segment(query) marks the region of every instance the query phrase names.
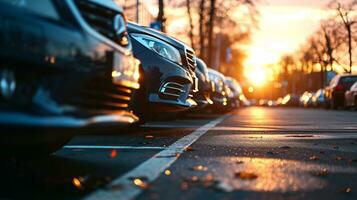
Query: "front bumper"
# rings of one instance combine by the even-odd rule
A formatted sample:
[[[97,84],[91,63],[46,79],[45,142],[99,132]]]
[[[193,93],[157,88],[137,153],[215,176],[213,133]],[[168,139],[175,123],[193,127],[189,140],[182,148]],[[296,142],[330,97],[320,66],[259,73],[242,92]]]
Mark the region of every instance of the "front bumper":
[[[47,116],[35,115],[30,113],[18,112],[0,112],[0,125],[5,126],[17,126],[31,127],[64,128],[82,128],[96,126],[106,125],[110,124],[121,125],[125,125],[134,123],[138,121],[138,119],[135,115],[130,112],[122,111],[124,112],[113,114],[101,115],[97,115],[90,117],[84,118],[76,117],[69,115],[59,115],[55,116],[53,115]]]

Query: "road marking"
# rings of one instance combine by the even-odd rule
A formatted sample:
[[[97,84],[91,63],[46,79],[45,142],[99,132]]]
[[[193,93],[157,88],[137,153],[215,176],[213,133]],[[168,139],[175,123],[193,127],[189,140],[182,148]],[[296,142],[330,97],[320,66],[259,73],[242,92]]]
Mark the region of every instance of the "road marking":
[[[231,114],[227,114],[216,119],[197,129],[190,134],[183,137],[168,147],[147,160],[132,170],[121,176],[116,179],[108,185],[107,189],[100,189],[90,194],[83,199],[87,200],[118,199],[129,200],[134,198],[138,196],[143,190],[138,187],[134,185],[132,179],[139,177],[145,177],[145,182],[150,183],[154,181],[168,168],[178,159],[178,155],[184,152],[186,148],[190,146],[208,131],[209,129],[214,127],[221,122]],[[121,188],[119,189],[109,189],[111,188]]]
[[[148,146],[107,146],[89,145],[67,145],[62,148],[67,149],[120,149],[145,150],[162,150],[166,148],[166,147]]]

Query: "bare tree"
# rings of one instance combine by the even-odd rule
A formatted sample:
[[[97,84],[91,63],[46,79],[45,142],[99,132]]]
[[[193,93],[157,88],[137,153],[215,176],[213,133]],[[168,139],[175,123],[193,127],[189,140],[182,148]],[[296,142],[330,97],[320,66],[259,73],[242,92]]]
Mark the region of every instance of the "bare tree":
[[[216,0],[210,0],[210,10],[209,14],[208,31],[208,66],[212,66],[213,50],[214,31],[214,26],[216,10]]]
[[[162,33],[163,32],[165,32],[165,22],[166,20],[164,12],[164,0],[158,0],[158,4],[159,10],[157,18],[157,20],[160,24]]]
[[[191,9],[191,4],[190,0],[186,0],[187,14],[188,14],[189,22],[189,37],[191,42],[191,46],[194,50],[195,49],[194,36],[193,32],[194,28]]]
[[[348,48],[349,62],[349,66],[348,73],[352,73],[353,61],[353,49],[352,45],[353,39],[352,29],[353,25],[357,22],[352,18],[352,13],[355,9],[356,4],[357,6],[357,1],[354,0],[348,3],[343,4],[341,3],[337,0],[333,0],[332,2],[331,0],[329,7],[330,7],[337,10],[338,15],[342,21],[345,29],[347,33],[347,42]]]
[[[202,0],[200,1],[199,10],[199,38],[200,54],[199,54],[201,58],[205,60],[205,37],[206,39],[205,26],[206,21],[205,14],[205,4],[206,0]]]

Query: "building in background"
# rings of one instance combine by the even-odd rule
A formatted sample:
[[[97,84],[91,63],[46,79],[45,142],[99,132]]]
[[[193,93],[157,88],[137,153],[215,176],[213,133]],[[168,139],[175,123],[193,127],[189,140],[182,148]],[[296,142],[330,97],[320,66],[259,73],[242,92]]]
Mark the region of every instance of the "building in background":
[[[145,2],[145,0],[114,0],[115,2],[123,8],[126,18],[128,21],[135,22],[142,25],[146,26],[150,26],[151,23],[155,21],[155,17],[154,16],[150,11],[148,6]]]

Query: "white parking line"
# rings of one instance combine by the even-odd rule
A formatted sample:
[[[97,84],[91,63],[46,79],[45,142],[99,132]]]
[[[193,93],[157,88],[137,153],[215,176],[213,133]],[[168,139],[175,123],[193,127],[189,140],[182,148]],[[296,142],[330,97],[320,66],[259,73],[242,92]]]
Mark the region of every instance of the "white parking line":
[[[150,183],[154,181],[168,168],[178,159],[178,155],[184,152],[186,148],[190,146],[208,131],[209,129],[214,127],[221,122],[227,117],[231,115],[228,114],[214,120],[199,128],[190,134],[185,136],[155,155],[144,162],[132,170],[121,176],[116,179],[108,185],[107,189],[102,189],[95,191],[84,198],[84,199],[89,200],[101,200],[105,199],[108,200],[112,199],[121,200],[127,200],[132,199],[139,195],[143,190],[141,189],[133,183],[133,178],[145,177],[145,183]]]
[[[107,146],[89,145],[67,145],[62,148],[67,149],[122,149],[139,150],[160,150],[165,149],[165,147],[149,146]]]

